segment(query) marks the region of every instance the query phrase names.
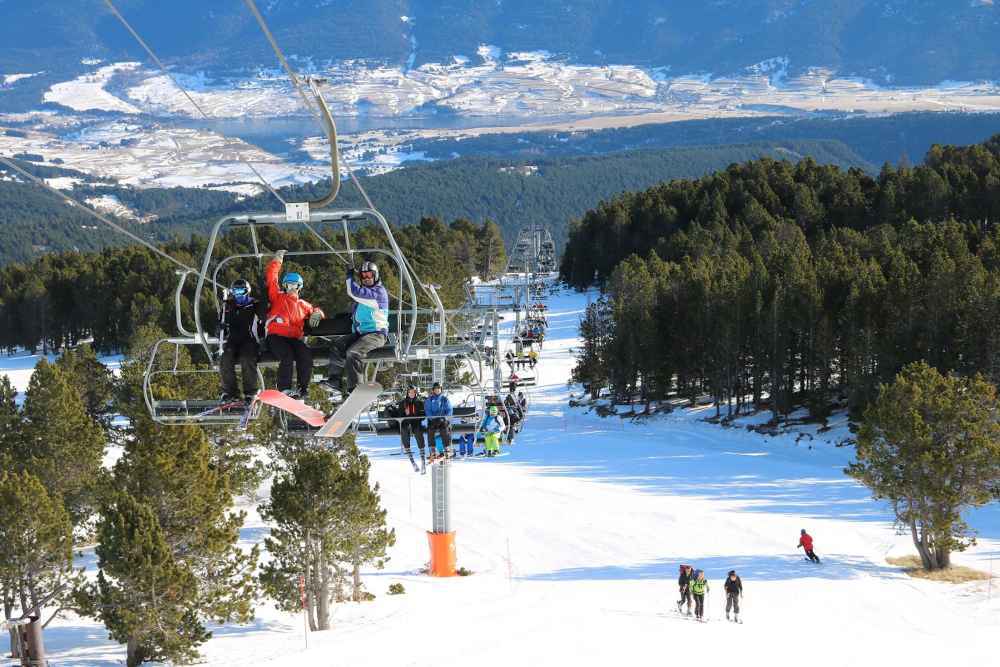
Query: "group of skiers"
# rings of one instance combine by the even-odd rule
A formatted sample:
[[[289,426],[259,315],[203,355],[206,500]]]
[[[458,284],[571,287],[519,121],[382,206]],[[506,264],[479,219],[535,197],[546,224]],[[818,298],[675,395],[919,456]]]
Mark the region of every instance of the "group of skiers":
[[[404,397],[390,408],[387,416],[399,424],[401,445],[415,471],[425,473],[427,462],[455,457],[452,446],[451,420],[454,410],[440,383],[434,383],[429,398],[420,399],[418,387],[409,386]],[[507,443],[511,445],[523,419],[527,403],[522,391],[517,397],[510,393],[504,400],[502,405],[507,421],[501,414],[501,406],[494,404],[488,406],[486,413],[477,425],[474,433],[463,434],[459,439],[458,456],[467,457],[474,455],[474,446],[478,432],[484,434],[485,456],[499,455],[501,436],[506,436]],[[417,465],[411,447],[411,440],[415,440],[420,453],[421,465]],[[439,437],[441,445],[439,450],[437,446]]]
[[[688,616],[692,616],[692,601],[694,608],[694,616],[699,621],[703,621],[705,612],[705,596],[711,590],[703,570],[695,570],[691,565],[681,564],[678,582],[680,598],[677,603],[678,612]],[[726,619],[739,623],[740,603],[743,593],[742,582],[735,570],[729,570],[724,585],[726,596]],[[732,610],[733,616],[729,617]]]
[[[233,282],[224,300],[220,322],[222,402],[234,402],[241,399],[236,377],[236,364],[241,365],[243,400],[249,402],[257,393],[257,364],[262,343],[278,360],[277,389],[294,398],[306,396],[312,374],[312,353],[304,341],[306,325],[314,329],[326,317],[324,312],[301,297],[305,282],[298,272],[287,272],[278,280],[286,250],[278,250],[265,269],[265,280],[268,299],[267,304],[254,297],[248,280],[240,279]],[[362,376],[364,359],[369,352],[388,344],[388,292],[382,284],[377,265],[367,260],[357,269],[348,266],[346,274],[346,290],[352,301],[350,333],[338,337],[332,346],[327,375],[319,384],[329,391],[341,391],[344,396],[353,391]],[[341,379],[346,366],[346,388],[342,392]],[[293,366],[297,382],[293,388]]]
[[[705,620],[705,597],[711,589],[703,571],[687,564],[680,564],[678,582],[680,597],[676,604],[678,613],[692,616],[692,605],[694,608],[694,617],[700,621]],[[725,619],[739,623],[740,603],[743,596],[743,588],[741,579],[735,570],[729,570],[723,585],[726,596]],[[813,550],[813,539],[805,529],[801,529],[798,548],[804,548],[807,559],[818,564],[820,560]]]

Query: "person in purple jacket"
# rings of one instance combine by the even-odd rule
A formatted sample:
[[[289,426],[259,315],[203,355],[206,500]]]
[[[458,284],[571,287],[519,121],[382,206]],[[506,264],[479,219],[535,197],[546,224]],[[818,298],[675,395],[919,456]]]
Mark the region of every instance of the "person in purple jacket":
[[[347,394],[351,393],[359,382],[363,372],[363,360],[369,352],[387,344],[388,338],[388,292],[381,283],[377,264],[366,260],[357,272],[358,281],[354,277],[354,269],[349,267],[347,271],[346,286],[348,294],[353,301],[352,316],[352,333],[338,338],[332,347],[327,376],[320,384],[325,389],[335,391],[340,390],[340,378],[346,363],[347,369]]]

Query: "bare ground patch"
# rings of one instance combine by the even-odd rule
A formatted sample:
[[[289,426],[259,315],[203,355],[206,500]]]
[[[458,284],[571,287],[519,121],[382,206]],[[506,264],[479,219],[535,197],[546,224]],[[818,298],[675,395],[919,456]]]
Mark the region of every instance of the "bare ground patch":
[[[990,579],[990,575],[986,572],[963,566],[953,566],[939,570],[928,571],[923,569],[920,557],[916,555],[907,555],[900,557],[887,557],[886,561],[891,565],[901,567],[909,576],[928,580],[951,583],[963,583]]]

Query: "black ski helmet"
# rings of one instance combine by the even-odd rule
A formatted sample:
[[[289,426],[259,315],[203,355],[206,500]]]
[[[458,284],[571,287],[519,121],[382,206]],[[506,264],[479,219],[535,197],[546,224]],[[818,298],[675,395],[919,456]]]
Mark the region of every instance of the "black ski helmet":
[[[802,528],[800,532],[801,535],[805,535],[806,533],[806,529]]]
[[[374,277],[374,283],[380,282],[380,275],[378,267],[374,262],[370,261],[365,261],[361,266],[358,273],[365,272],[371,272]]]

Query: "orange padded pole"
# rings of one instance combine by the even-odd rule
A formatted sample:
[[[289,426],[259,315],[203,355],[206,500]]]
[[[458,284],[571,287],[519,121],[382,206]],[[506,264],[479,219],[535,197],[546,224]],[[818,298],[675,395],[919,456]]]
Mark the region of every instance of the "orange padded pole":
[[[456,566],[457,560],[455,540],[455,532],[436,533],[427,531],[431,555],[429,572],[430,576],[445,577],[456,576]]]

